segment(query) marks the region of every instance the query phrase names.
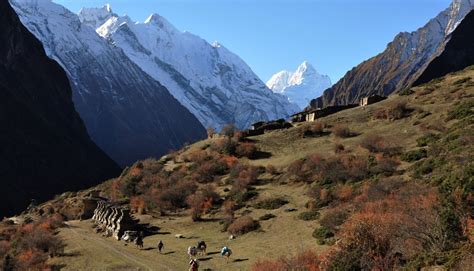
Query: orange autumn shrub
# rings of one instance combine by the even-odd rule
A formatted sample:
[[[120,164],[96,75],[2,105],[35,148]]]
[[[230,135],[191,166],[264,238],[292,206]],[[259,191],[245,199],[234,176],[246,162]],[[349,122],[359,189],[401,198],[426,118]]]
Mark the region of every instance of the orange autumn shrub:
[[[394,191],[379,199],[365,203],[360,210],[351,215],[341,227],[339,235],[342,239],[338,249],[328,260],[340,269],[352,269],[356,263],[358,268],[369,270],[391,270],[399,268],[402,261],[413,257],[421,250],[433,253],[442,251],[447,239],[439,211],[439,203],[437,193],[433,190],[417,185],[410,185]]]
[[[134,196],[130,198],[130,207],[132,212],[139,214],[144,214],[146,209],[144,199],[140,196]]]
[[[246,157],[250,159],[254,159],[255,158],[257,153],[258,153],[258,149],[256,145],[253,143],[245,142],[238,145],[235,152],[238,157]]]
[[[244,217],[237,218],[233,223],[228,226],[227,231],[232,234],[235,235],[242,235],[249,232],[256,230],[260,227],[259,223],[251,218],[250,216],[242,216]]]

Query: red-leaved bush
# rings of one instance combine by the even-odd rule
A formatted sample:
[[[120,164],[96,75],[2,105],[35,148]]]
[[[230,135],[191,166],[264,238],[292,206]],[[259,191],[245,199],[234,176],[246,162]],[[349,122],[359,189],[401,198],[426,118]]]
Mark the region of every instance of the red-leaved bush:
[[[244,216],[234,220],[232,224],[229,225],[227,229],[229,233],[233,234],[234,235],[241,235],[258,229],[260,226],[258,222],[254,220],[249,216]]]

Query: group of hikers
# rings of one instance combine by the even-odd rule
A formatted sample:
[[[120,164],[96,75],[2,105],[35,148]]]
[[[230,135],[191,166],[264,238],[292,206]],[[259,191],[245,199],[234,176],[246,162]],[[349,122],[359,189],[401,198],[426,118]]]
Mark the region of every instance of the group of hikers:
[[[198,254],[203,255],[207,255],[207,244],[202,240],[197,243],[197,246],[189,246],[187,252],[190,258],[189,267],[189,271],[198,271],[199,267],[199,262],[197,258]],[[229,262],[230,257],[232,253],[231,249],[225,245],[220,252],[221,256],[225,257],[227,262]],[[143,239],[144,237],[141,231],[135,240],[135,243],[138,248],[143,248]],[[157,248],[160,254],[163,253],[164,248],[164,244],[161,239],[158,243]]]

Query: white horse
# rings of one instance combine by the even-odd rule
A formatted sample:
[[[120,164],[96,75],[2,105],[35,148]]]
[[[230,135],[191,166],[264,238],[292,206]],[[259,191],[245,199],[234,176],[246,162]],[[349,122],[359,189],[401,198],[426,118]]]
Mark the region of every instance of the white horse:
[[[195,246],[191,246],[193,247],[188,247],[187,252],[190,258],[191,259],[195,258],[197,256],[198,250]]]

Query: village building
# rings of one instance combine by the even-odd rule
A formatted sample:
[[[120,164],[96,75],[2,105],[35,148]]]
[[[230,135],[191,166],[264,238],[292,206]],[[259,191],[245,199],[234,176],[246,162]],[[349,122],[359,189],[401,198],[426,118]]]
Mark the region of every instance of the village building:
[[[387,97],[382,96],[378,95],[372,95],[374,96],[365,97],[361,99],[360,98],[359,106],[365,106],[379,102],[385,100]]]
[[[309,110],[303,111],[292,115],[292,122],[312,122],[318,119],[338,112],[344,110],[356,107],[359,106],[356,104],[349,104],[351,105],[347,105],[329,106],[324,108],[320,108]]]

